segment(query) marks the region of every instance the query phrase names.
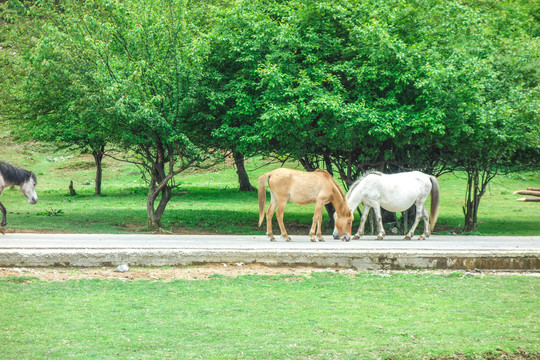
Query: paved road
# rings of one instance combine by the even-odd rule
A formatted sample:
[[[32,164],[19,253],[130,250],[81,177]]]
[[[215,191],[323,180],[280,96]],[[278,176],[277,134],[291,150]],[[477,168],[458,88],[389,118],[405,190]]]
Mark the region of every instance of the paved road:
[[[211,262],[257,262],[272,265],[299,265],[338,266],[371,269],[428,268],[524,270],[540,271],[540,236],[500,237],[474,236],[443,236],[435,235],[424,241],[404,241],[400,236],[389,236],[378,242],[371,236],[349,242],[336,241],[327,236],[325,242],[311,243],[307,236],[292,236],[293,242],[268,242],[265,236],[214,235],[164,235],[130,234],[122,235],[100,234],[14,234],[0,235],[0,266],[100,266],[127,263],[144,266],[183,265]]]
[[[236,235],[163,235],[141,234],[31,234],[14,233],[0,236],[0,249],[269,249],[304,250],[324,249],[345,250],[365,250],[374,249],[403,250],[525,250],[540,251],[540,236],[499,237],[487,236],[441,236],[435,235],[424,241],[413,240],[409,241],[404,241],[401,236],[388,236],[382,241],[374,240],[374,236],[366,236],[362,239],[345,242],[334,240],[328,235],[325,242],[312,243],[307,236],[292,236],[292,242],[279,241],[275,242],[267,241],[266,236]]]

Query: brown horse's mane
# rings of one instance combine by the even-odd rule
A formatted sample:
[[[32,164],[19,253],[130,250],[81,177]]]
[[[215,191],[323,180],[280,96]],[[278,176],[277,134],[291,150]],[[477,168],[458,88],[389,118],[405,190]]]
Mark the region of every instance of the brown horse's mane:
[[[337,188],[343,199],[343,203],[346,204],[347,204],[346,200],[346,196],[344,192],[338,184],[336,180],[334,178],[327,170],[321,169],[316,169],[315,172],[317,172],[324,173],[327,177],[331,179],[335,186]]]

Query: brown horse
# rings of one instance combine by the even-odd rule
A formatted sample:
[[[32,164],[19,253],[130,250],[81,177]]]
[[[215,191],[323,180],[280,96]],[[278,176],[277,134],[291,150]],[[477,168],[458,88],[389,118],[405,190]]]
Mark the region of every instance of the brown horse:
[[[267,235],[270,241],[275,241],[272,230],[272,220],[275,210],[282,237],[287,241],[292,241],[288,235],[283,222],[283,216],[287,201],[302,205],[316,203],[313,221],[309,235],[311,241],[316,242],[315,233],[319,241],[324,241],[321,228],[323,206],[328,203],[332,203],[336,210],[336,217],[335,226],[340,238],[349,241],[351,234],[351,229],[354,216],[346,201],[344,193],[330,174],[324,170],[317,170],[313,172],[306,172],[290,169],[280,168],[259,177],[258,182],[259,216],[259,226],[261,226],[264,216],[264,210],[266,203],[266,181],[268,181],[271,197],[271,202],[266,212],[267,224]]]

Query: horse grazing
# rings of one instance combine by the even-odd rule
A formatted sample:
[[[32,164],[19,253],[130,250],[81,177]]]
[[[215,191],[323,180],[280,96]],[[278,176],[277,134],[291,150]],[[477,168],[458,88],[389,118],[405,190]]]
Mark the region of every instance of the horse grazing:
[[[438,217],[439,201],[439,186],[435,177],[416,171],[388,175],[378,172],[370,172],[366,174],[352,185],[347,194],[347,201],[351,209],[356,209],[362,202],[364,209],[359,228],[353,239],[359,239],[364,233],[364,228],[368,213],[372,207],[375,212],[378,225],[378,232],[377,240],[382,240],[385,235],[380,208],[393,212],[401,212],[409,209],[412,205],[416,205],[416,220],[403,240],[409,240],[413,237],[414,232],[422,217],[424,218],[425,228],[423,234],[417,239],[422,240],[430,236]],[[424,203],[431,192],[431,222],[428,226],[429,216]]]
[[[335,225],[338,235],[345,240],[350,240],[352,224],[354,217],[345,199],[345,194],[330,174],[324,170],[317,170],[313,172],[306,172],[290,169],[280,168],[259,176],[258,183],[259,215],[259,227],[264,219],[264,211],[266,203],[266,184],[267,180],[271,195],[271,202],[266,212],[267,224],[267,235],[270,241],[275,241],[272,230],[272,220],[275,210],[282,237],[287,241],[292,241],[288,235],[283,222],[283,216],[287,201],[301,205],[316,204],[310,234],[310,241],[316,242],[315,233],[319,241],[324,241],[321,228],[323,206],[328,203],[332,203],[336,210],[336,218]]]
[[[0,195],[4,189],[11,186],[18,185],[30,204],[37,204],[38,198],[35,189],[37,182],[36,176],[33,172],[25,170],[4,162],[0,162]],[[2,220],[0,224],[0,232],[4,233],[5,228],[7,223],[6,218],[6,210],[0,201],[0,210],[2,213]]]

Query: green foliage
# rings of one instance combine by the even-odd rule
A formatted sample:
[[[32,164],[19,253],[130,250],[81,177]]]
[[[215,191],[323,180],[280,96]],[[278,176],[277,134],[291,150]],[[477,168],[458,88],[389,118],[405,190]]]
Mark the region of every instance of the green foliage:
[[[37,213],[37,215],[44,216],[57,216],[64,215],[64,211],[61,209],[52,209],[51,207],[51,209]]]
[[[349,181],[356,177],[358,170],[369,167],[394,168],[419,168],[433,171],[462,165],[467,159],[482,163],[486,161],[511,164],[512,154],[538,145],[538,106],[536,90],[538,77],[537,40],[527,35],[523,29],[529,21],[525,14],[508,6],[492,7],[454,2],[434,2],[324,1],[291,1],[285,3],[246,1],[224,12],[212,35],[208,65],[211,82],[208,99],[213,117],[220,125],[213,135],[231,140],[243,148],[278,152],[298,159],[328,157],[343,179]]]
[[[201,281],[176,280],[171,282],[153,281],[86,280],[59,282],[0,280],[0,299],[4,310],[0,314],[3,331],[3,359],[34,358],[122,358],[231,359],[265,358],[270,359],[319,357],[344,359],[355,358],[369,359],[388,358],[398,359],[463,357],[468,359],[489,358],[520,353],[533,359],[540,351],[538,343],[538,280],[530,276],[461,278],[422,274],[392,274],[384,277],[369,273],[347,276],[323,272],[300,277],[280,276],[243,276],[235,278],[217,276]]]

